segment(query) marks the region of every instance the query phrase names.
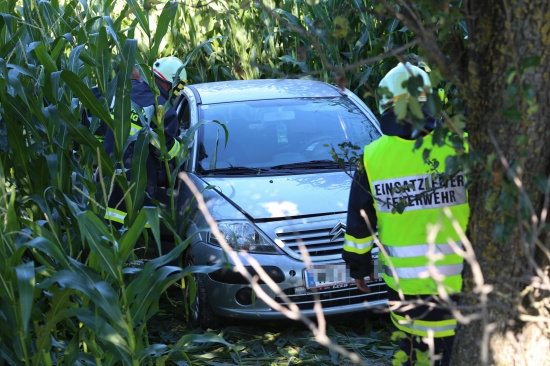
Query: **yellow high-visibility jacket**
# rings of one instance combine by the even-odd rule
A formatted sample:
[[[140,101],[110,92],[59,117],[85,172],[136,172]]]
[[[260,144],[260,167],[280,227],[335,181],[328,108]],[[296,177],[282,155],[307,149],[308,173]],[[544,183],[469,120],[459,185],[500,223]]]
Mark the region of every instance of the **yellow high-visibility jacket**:
[[[424,137],[423,147],[414,150],[416,141],[385,135],[364,148],[364,172],[357,171],[351,190],[343,258],[350,264],[352,277],[359,278],[368,276],[367,264],[376,231],[380,242],[379,260],[382,264],[382,277],[390,288],[403,291],[405,295],[426,295],[438,293],[438,285],[442,285],[448,293],[460,292],[462,284],[463,257],[459,254],[462,244],[453,224],[453,220],[465,232],[470,211],[468,201],[465,178],[462,172],[445,178],[446,158],[457,153],[451,146],[437,146],[432,144],[432,133]],[[428,161],[424,161],[423,154],[425,148],[432,150]],[[366,213],[370,226],[361,214],[361,209]],[[444,213],[445,207],[451,212],[449,216]]]

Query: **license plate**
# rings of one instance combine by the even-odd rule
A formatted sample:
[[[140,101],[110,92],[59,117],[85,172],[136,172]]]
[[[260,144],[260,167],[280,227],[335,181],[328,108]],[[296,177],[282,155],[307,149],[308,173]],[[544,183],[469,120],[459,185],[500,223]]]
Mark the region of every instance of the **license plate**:
[[[353,282],[355,281],[349,275],[349,271],[347,268],[345,263],[340,263],[336,264],[320,264],[312,265],[305,270],[306,289],[319,288]]]
[[[307,289],[315,289],[345,284],[354,283],[354,279],[350,276],[349,271],[345,263],[337,263],[335,264],[320,264],[312,265],[304,270],[305,280]],[[372,267],[374,271],[375,282],[380,282],[379,272],[380,274],[380,263],[377,258],[373,258],[372,263]],[[370,282],[370,280],[367,276],[365,281]]]

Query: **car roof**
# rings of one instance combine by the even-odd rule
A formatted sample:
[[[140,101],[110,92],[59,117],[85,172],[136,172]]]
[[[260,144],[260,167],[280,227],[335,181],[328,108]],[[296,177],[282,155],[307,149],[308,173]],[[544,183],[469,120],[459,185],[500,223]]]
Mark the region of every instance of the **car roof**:
[[[296,98],[307,97],[339,97],[343,95],[345,91],[341,91],[336,87],[324,82],[304,79],[259,79],[255,80],[238,80],[214,82],[188,85],[187,87],[194,90],[194,94],[199,96],[201,104],[207,104],[255,100]]]

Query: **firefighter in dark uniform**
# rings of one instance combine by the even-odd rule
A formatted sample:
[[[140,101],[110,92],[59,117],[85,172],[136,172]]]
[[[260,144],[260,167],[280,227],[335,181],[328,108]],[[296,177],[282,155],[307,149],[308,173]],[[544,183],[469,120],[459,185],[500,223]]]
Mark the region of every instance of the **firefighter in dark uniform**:
[[[156,61],[153,68],[155,81],[160,91],[157,101],[158,106],[164,105],[169,98],[173,85],[182,85],[186,80],[186,72],[182,61],[175,57],[165,57]],[[146,166],[147,172],[147,181],[143,205],[151,205],[151,199],[156,198],[158,187],[166,183],[166,171],[159,150],[150,143]],[[149,85],[140,78],[139,73],[135,68],[131,81],[132,87],[130,98],[134,105],[141,109],[141,116],[146,115],[145,110],[155,107],[155,97]],[[178,136],[180,131],[178,118],[175,109],[171,106],[165,110],[164,121],[164,132],[167,150],[170,159],[174,159],[177,155],[181,148]],[[122,225],[127,214],[125,210],[124,199],[124,191],[116,184],[110,196],[105,216],[109,220]],[[132,109],[132,119],[130,135],[138,133],[143,126],[138,111]],[[105,151],[111,155],[114,151],[114,139],[113,132],[108,128],[104,142]],[[123,159],[125,171],[129,174],[134,146],[130,144],[125,151]],[[152,124],[151,128],[157,128]]]
[[[456,321],[449,310],[443,306],[431,307],[425,303],[419,306],[404,306],[408,302],[422,300],[433,301],[442,290],[451,296],[461,291],[462,281],[463,257],[454,249],[462,247],[459,234],[454,228],[450,216],[456,221],[464,233],[469,217],[469,208],[463,172],[444,178],[439,173],[445,172],[446,158],[457,153],[452,146],[432,144],[432,133],[437,121],[424,110],[425,119],[422,148],[415,149],[416,137],[410,124],[398,122],[392,107],[399,98],[409,98],[406,82],[412,76],[422,76],[424,87],[419,90],[419,101],[426,101],[426,90],[432,91],[429,78],[425,71],[408,63],[400,63],[384,77],[378,86],[391,94],[383,95],[380,105],[382,137],[366,146],[364,150],[363,161],[364,168],[356,171],[350,192],[343,258],[348,263],[351,275],[362,292],[370,292],[364,278],[373,279],[376,275],[371,267],[371,250],[375,244],[380,248],[379,254],[380,274],[388,286],[388,298],[392,305],[390,314],[394,327],[408,335],[399,344],[409,359],[404,365],[412,365],[416,358],[416,350],[429,351],[429,343],[434,345],[432,351],[438,355],[440,365],[448,365],[455,333]],[[422,154],[425,148],[431,149],[429,160],[425,161]],[[403,213],[396,213],[395,208],[400,204],[405,204]]]

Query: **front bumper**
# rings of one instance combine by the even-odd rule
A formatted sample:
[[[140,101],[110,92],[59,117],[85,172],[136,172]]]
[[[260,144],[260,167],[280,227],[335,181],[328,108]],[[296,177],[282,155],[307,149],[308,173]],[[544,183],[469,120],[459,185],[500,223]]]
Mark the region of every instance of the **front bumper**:
[[[266,284],[259,282],[261,287],[276,304],[289,307],[290,302],[296,304],[303,316],[312,317],[316,315],[314,308],[315,301],[321,303],[324,315],[339,315],[384,307],[387,302],[387,292],[386,285],[382,280],[369,284],[372,291],[368,294],[360,292],[354,284],[343,284],[316,291],[306,290],[304,274],[305,266],[303,262],[289,257],[283,254],[277,255],[254,254],[238,255],[244,266],[251,268],[248,258],[252,258],[265,268],[273,281],[280,287],[280,291],[275,291]],[[232,269],[224,269],[208,274],[199,274],[206,289],[211,307],[216,315],[228,318],[268,320],[285,319],[285,314],[277,310],[275,306],[270,306],[251,291],[251,285],[238,273],[230,273]],[[192,248],[198,265],[210,265],[226,261],[227,257],[221,248],[201,242],[196,242]],[[242,301],[244,294],[251,294],[251,301]]]

